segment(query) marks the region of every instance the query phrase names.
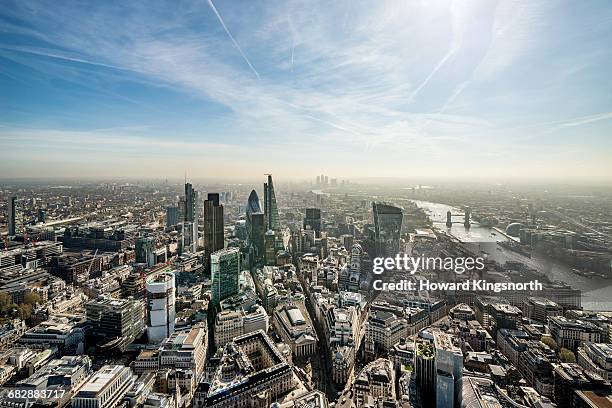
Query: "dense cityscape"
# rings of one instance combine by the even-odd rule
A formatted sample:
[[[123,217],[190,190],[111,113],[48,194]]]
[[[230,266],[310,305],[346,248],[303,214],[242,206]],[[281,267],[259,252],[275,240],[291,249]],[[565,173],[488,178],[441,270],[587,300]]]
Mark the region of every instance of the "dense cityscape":
[[[612,408],[612,1],[590,0],[333,0],[0,0],[0,408]]]
[[[262,185],[178,182],[6,182],[0,187],[2,246],[0,253],[0,407],[333,407],[612,407],[612,295],[611,278],[612,192],[606,188],[481,185],[399,185],[367,184],[320,175],[311,181],[275,184],[272,175],[262,175]],[[483,257],[485,269],[458,275],[440,268],[373,274],[373,259],[398,256]],[[474,278],[496,283],[541,281],[540,290],[484,291],[373,290],[373,282],[381,276],[385,283],[423,280],[460,282]]]

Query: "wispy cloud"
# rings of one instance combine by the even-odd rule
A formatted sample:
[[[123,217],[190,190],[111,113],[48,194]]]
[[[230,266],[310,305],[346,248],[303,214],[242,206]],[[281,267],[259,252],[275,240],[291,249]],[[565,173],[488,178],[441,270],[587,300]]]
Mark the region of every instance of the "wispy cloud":
[[[560,125],[563,127],[572,127],[581,126],[587,124],[604,120],[612,119],[612,111],[607,113],[597,114],[575,119],[564,123]]]
[[[212,0],[208,0],[208,4],[213,11],[223,28],[226,33],[238,51],[253,73],[259,78],[261,77],[258,72],[245,54],[242,49],[229,30],[226,25],[223,19],[215,6]]]
[[[548,24],[547,2],[442,1],[428,4],[417,2],[379,2],[367,5],[350,2],[313,3],[306,7],[300,2],[241,3],[221,15],[214,2],[186,1],[176,8],[163,3],[128,2],[121,5],[96,3],[85,7],[61,2],[52,8],[38,1],[22,0],[0,20],[0,72],[30,86],[32,75],[62,96],[74,94],[64,83],[74,83],[74,87],[132,102],[133,107],[102,106],[93,98],[65,110],[82,118],[81,128],[96,126],[116,129],[105,133],[113,141],[109,148],[122,149],[115,140],[125,136],[124,127],[149,121],[147,129],[126,139],[138,144],[150,138],[160,150],[177,146],[199,152],[221,139],[232,145],[267,145],[289,154],[297,141],[325,148],[332,159],[354,155],[356,163],[389,163],[378,157],[423,154],[423,169],[428,168],[426,154],[447,160],[468,151],[476,163],[483,154],[470,147],[475,143],[516,158],[526,154],[513,143],[535,123],[554,121],[570,130],[580,125],[608,119],[607,113],[593,116],[588,112],[607,112],[609,107],[596,106],[594,100],[605,101],[604,89],[592,89],[589,98],[574,92],[565,112],[555,112],[544,97],[554,93],[563,97],[565,83],[550,79],[550,55],[539,57],[540,46],[554,25]],[[33,108],[29,114],[48,130],[71,131],[57,109],[46,116]],[[589,57],[573,75],[575,80],[601,61],[602,55],[589,50]],[[60,136],[87,145],[97,131],[91,129],[87,136],[67,132]],[[50,132],[37,132],[22,140],[45,139]],[[519,87],[527,79],[537,84],[530,91]],[[13,124],[17,119],[1,112],[0,119]],[[153,115],[140,109],[149,103],[156,108]],[[546,80],[547,89],[537,87],[538,78]],[[193,146],[194,139],[200,139],[205,147]],[[185,122],[194,128],[186,135]],[[169,145],[161,146],[164,136],[170,140]],[[28,69],[12,69],[9,63]]]
[[[21,47],[0,45],[0,50],[5,50],[12,51],[56,59],[64,61],[72,62],[106,68],[121,70],[128,70],[127,68],[117,65],[113,65],[70,56],[60,54],[45,50],[39,50],[25,47]]]

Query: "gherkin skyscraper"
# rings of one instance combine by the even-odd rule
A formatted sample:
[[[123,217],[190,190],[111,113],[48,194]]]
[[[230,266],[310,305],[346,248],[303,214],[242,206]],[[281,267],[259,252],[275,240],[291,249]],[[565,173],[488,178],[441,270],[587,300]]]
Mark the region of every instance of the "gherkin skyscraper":
[[[267,183],[264,183],[264,210],[266,222],[266,228],[269,230],[278,231],[280,227],[278,208],[273,185],[272,178],[272,174],[267,174],[268,178]]]

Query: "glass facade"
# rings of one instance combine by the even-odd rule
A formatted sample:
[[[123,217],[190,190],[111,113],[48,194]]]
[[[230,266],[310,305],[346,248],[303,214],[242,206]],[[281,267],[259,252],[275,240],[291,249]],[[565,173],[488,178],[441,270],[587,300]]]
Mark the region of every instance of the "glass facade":
[[[403,216],[403,209],[389,204],[372,202],[375,231],[375,241],[376,255],[389,257],[397,255],[400,251],[400,241]]]
[[[228,297],[238,293],[238,281],[240,269],[240,253],[238,248],[228,248],[212,253],[211,258],[212,296],[212,301],[213,305],[218,306],[220,302]]]

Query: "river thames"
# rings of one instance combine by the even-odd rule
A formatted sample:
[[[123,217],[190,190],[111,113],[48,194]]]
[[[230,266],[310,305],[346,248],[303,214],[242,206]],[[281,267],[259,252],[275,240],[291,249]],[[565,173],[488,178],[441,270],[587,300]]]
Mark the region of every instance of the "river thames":
[[[582,290],[582,305],[585,310],[612,311],[612,280],[597,276],[589,278],[575,274],[569,266],[546,257],[535,257],[531,258],[505,248],[497,244],[498,241],[507,241],[509,238],[491,228],[474,223],[467,229],[463,224],[463,210],[444,204],[415,200],[411,200],[418,206],[426,211],[433,223],[434,228],[447,233],[464,242],[479,243],[480,249],[488,254],[488,258],[502,264],[508,261],[517,261],[523,263],[544,273],[552,281],[561,281],[569,284],[574,288]],[[446,217],[447,211],[451,211],[453,224],[449,229],[446,225]]]

